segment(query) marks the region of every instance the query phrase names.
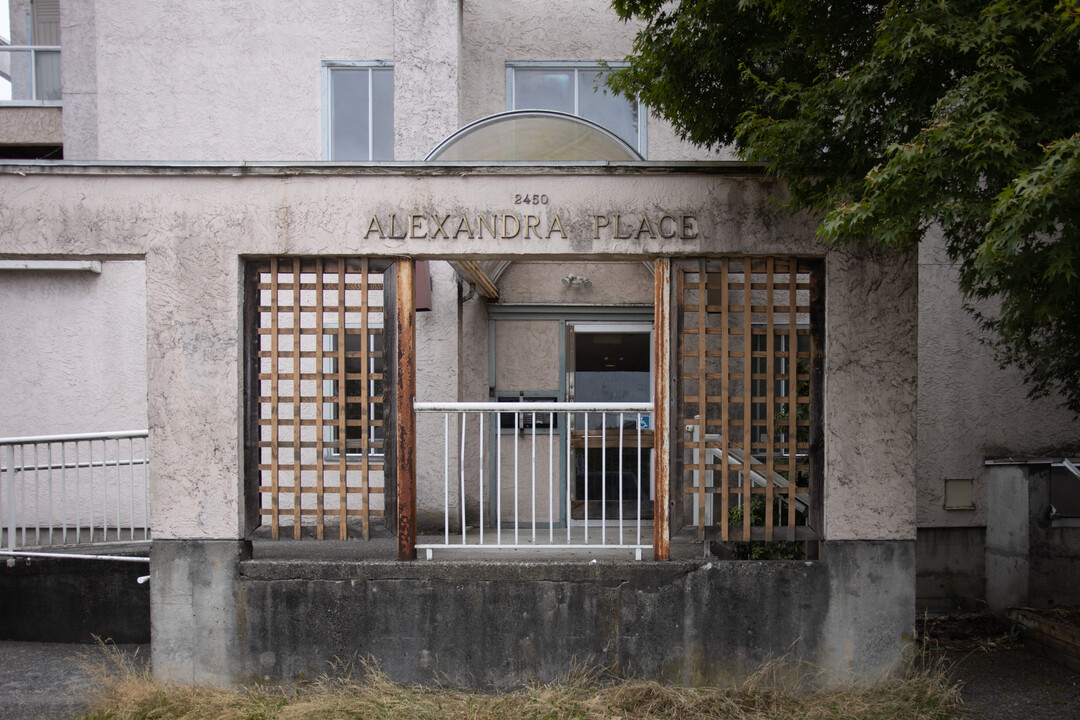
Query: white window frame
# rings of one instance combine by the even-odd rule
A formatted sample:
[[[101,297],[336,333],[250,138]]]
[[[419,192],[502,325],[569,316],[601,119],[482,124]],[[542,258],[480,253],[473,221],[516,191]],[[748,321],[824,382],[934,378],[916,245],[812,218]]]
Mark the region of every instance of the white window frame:
[[[508,61],[506,65],[506,109],[510,111],[520,109],[517,104],[515,85],[515,73],[516,69],[541,70],[547,69],[556,70],[574,70],[573,76],[574,80],[573,97],[574,106],[572,115],[582,117],[579,111],[579,87],[581,71],[595,73],[627,67],[627,62],[612,62],[602,65],[595,62],[581,61]],[[643,158],[647,158],[647,105],[637,102],[637,143],[629,143]],[[626,140],[609,128],[607,129],[621,139]]]
[[[334,161],[332,142],[333,133],[332,92],[333,85],[331,76],[335,70],[350,69],[367,69],[368,81],[368,106],[367,110],[368,130],[367,157],[365,161],[372,162],[373,145],[374,109],[372,86],[372,70],[379,69],[393,69],[393,61],[322,61],[322,147],[321,151],[323,159],[329,161]]]

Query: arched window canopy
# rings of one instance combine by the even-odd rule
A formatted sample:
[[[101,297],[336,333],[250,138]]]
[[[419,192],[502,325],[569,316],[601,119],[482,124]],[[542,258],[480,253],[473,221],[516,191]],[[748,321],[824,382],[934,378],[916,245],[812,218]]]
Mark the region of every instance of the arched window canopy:
[[[469,124],[454,133],[440,144],[427,156],[426,161],[461,162],[629,162],[644,160],[640,154],[623,140],[598,124],[577,116],[553,111],[521,110],[496,114]]]

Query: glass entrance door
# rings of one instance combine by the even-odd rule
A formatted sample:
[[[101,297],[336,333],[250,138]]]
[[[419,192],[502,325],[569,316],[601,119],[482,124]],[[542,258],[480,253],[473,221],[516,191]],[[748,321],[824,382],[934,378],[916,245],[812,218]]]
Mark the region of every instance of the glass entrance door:
[[[603,520],[612,523],[634,518],[651,519],[653,513],[651,480],[653,436],[650,416],[596,412],[575,414],[570,432],[571,522],[589,520],[590,524]],[[574,322],[567,324],[567,400],[575,402],[620,403],[651,402],[653,389],[652,348],[652,324]]]

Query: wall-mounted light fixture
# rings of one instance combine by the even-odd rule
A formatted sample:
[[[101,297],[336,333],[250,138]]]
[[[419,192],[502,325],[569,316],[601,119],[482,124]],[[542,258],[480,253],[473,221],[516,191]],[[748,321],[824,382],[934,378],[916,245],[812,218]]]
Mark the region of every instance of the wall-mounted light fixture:
[[[571,288],[590,288],[592,285],[591,281],[586,277],[571,273],[565,277],[563,279],[564,284]]]

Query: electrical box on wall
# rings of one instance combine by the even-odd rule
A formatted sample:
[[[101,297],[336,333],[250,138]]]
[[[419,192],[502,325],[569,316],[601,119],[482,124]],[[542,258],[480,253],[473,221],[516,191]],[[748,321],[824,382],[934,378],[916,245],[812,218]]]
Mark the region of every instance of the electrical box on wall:
[[[969,478],[946,478],[944,482],[944,509],[949,510],[974,510],[973,487],[973,480]]]

